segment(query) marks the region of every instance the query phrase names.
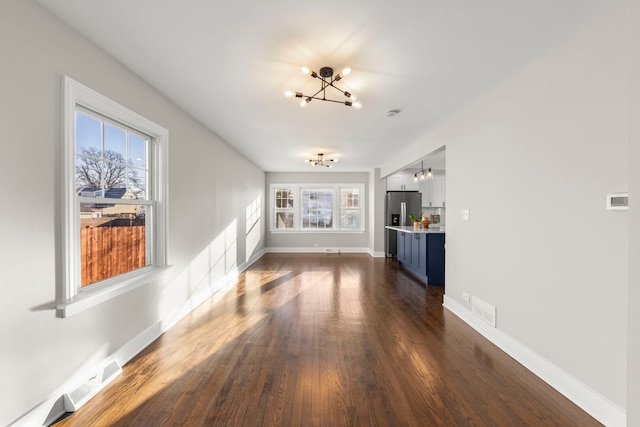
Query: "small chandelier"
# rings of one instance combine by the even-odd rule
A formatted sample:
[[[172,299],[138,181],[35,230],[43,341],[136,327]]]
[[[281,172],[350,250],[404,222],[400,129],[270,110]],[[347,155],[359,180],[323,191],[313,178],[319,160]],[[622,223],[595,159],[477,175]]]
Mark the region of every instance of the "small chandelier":
[[[429,180],[433,179],[433,175],[431,167],[430,169],[429,167],[425,174],[425,171],[423,161],[421,161],[422,168],[421,172],[414,174],[414,182]]]
[[[313,166],[322,166],[330,168],[332,167],[331,163],[334,163],[338,161],[337,159],[328,159],[324,158],[324,154],[320,153],[319,152],[316,159],[305,159],[305,162],[309,163]]]
[[[306,95],[300,92],[285,91],[285,96],[290,97],[303,98],[299,106],[303,107],[313,100],[319,100],[340,103],[350,107],[361,108],[361,102],[356,102],[356,97],[347,91],[344,91],[335,85],[334,84],[352,71],[348,66],[339,73],[334,76],[334,70],[330,67],[322,67],[318,73],[315,72],[306,67],[301,67],[303,73],[308,75],[313,78],[317,78],[321,80],[321,86],[319,90],[312,95]],[[342,93],[349,100],[343,101],[326,98],[326,90],[330,87]]]

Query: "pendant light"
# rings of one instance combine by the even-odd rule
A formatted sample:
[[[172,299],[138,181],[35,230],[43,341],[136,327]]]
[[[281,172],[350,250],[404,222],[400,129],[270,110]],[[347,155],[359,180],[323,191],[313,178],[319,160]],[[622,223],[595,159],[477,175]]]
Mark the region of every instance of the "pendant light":
[[[421,161],[421,172],[414,174],[414,182],[429,180],[433,179],[433,173],[431,168],[429,168],[425,171],[424,167],[424,163],[425,162]]]

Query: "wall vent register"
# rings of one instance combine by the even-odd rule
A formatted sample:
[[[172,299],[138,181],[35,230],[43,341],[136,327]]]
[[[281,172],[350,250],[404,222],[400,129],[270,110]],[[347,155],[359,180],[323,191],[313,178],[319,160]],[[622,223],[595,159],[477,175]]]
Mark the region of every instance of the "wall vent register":
[[[628,200],[629,196],[628,193],[613,193],[607,195],[607,210],[629,210]]]

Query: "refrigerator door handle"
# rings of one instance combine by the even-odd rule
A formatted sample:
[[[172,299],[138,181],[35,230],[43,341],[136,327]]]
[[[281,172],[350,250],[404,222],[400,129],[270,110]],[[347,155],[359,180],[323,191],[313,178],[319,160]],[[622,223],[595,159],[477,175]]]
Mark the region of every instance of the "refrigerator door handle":
[[[401,206],[400,222],[400,226],[405,226],[406,224],[406,202],[401,202]]]

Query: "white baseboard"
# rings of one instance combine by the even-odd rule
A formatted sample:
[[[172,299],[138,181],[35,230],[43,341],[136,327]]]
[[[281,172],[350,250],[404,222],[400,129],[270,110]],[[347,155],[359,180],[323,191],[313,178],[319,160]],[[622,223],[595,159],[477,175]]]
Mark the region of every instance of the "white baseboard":
[[[445,295],[443,306],[468,324],[486,338],[521,364],[550,385],[604,425],[612,427],[622,427],[626,425],[626,412],[552,363],[531,350],[500,330],[492,327],[473,314],[467,307],[455,300]]]
[[[385,251],[374,251],[369,248],[355,247],[270,247],[265,249],[265,253],[328,253],[327,249],[334,251],[335,249],[339,253],[366,253],[375,258],[382,258],[386,257]],[[330,253],[336,253],[335,251]]]
[[[331,253],[366,253],[373,257],[385,256],[384,251],[374,253],[371,249],[360,247],[270,247],[265,249],[265,253],[330,253],[327,250],[333,251]]]
[[[136,336],[102,361],[99,365],[105,364],[110,360],[116,360],[122,367],[140,352],[192,311],[198,306],[210,298],[220,299],[230,290],[234,288],[239,274],[245,270],[263,256],[266,252],[262,249],[252,256],[248,261],[233,269],[226,275],[192,296],[171,314],[160,320]],[[77,377],[83,378],[83,373],[74,373],[73,379],[59,388],[52,398],[46,400],[35,407],[9,426],[14,427],[48,426],[62,416],[65,412],[63,395],[76,386]]]

